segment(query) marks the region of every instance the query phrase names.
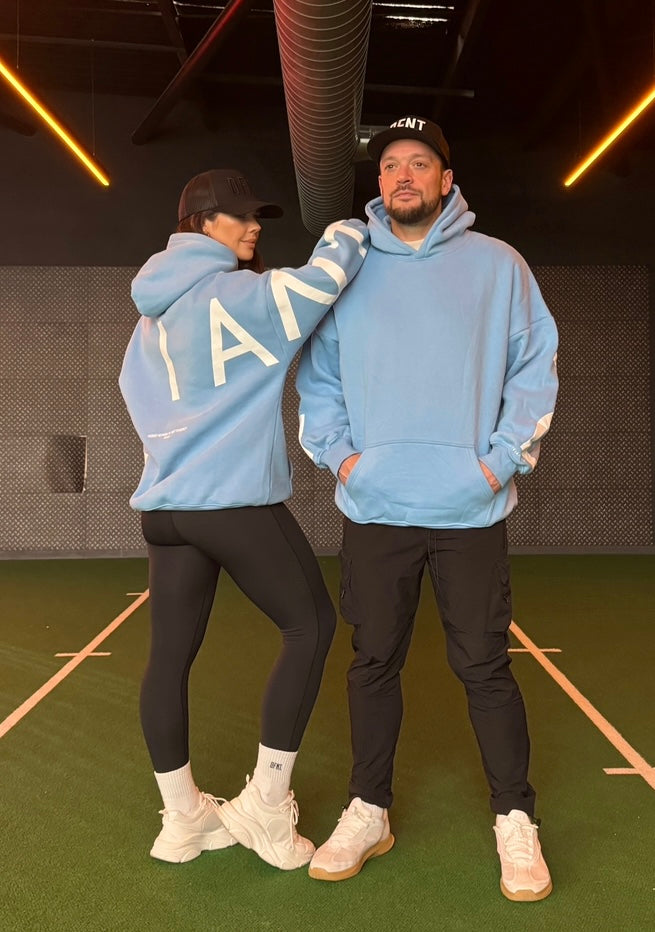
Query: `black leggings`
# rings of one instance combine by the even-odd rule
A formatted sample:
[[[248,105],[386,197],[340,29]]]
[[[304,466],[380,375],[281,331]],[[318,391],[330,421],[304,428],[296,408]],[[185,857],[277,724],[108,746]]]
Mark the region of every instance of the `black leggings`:
[[[297,751],[318,693],[326,657],[335,629],[336,614],[311,547],[290,511],[282,504],[203,511],[155,511],[142,513],[142,530],[148,545],[152,637],[150,654],[141,689],[141,723],[155,772],[167,772],[183,766],[189,759],[188,720],[188,680],[191,667],[203,640],[221,568],[225,569],[240,588],[279,628],[283,637],[282,648],[269,677],[263,700],[260,741],[267,747],[288,751]]]

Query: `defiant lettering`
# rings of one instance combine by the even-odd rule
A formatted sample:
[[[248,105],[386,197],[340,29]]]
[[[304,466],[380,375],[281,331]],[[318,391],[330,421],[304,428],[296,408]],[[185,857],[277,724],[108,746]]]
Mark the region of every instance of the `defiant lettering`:
[[[270,275],[270,297],[279,314],[286,338],[290,342],[300,339],[302,335],[292,302],[304,301],[330,307],[347,282],[347,275],[340,264],[324,255],[312,257],[309,264],[326,274],[328,281],[321,287],[314,287],[288,270],[271,270]],[[210,350],[214,385],[221,386],[227,382],[226,365],[227,361],[249,353],[253,354],[267,367],[278,364],[279,360],[235,319],[230,314],[217,298],[211,298],[209,307]],[[164,325],[158,320],[159,334],[159,349],[166,366],[172,400],[180,400],[180,391],[174,364],[169,353],[167,335]],[[338,249],[336,233],[340,232],[355,240],[361,255],[365,255],[362,233],[337,221],[326,229],[324,235],[330,249]],[[237,342],[226,349],[224,345],[224,331],[228,331]]]
[[[157,324],[159,335],[159,348],[167,370],[172,401],[178,401],[180,398],[176,372],[171,358],[168,351],[167,338],[167,332],[162,322],[158,319]]]
[[[310,300],[329,307],[334,303],[337,293],[329,293],[316,288],[300,280],[285,270],[273,270],[271,274],[271,286],[273,297],[281,319],[288,342],[301,338],[301,332],[292,307],[289,293],[293,292]],[[334,265],[334,269],[322,266],[331,277],[337,274],[336,269],[343,276],[342,270],[335,264],[330,265]],[[319,264],[317,261],[311,264]]]
[[[210,303],[210,329],[211,353],[214,381],[215,387],[226,383],[225,361],[248,353],[254,353],[268,367],[276,364],[280,361],[260,343],[232,317],[215,297]],[[227,349],[223,349],[223,327],[227,330],[238,340],[238,344]]]

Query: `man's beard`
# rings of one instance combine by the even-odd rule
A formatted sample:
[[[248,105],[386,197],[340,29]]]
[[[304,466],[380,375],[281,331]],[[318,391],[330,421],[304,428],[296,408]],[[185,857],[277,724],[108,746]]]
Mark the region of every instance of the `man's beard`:
[[[420,224],[438,211],[440,207],[442,199],[441,195],[437,196],[433,201],[424,201],[421,194],[421,201],[417,204],[412,206],[394,205],[394,198],[390,198],[389,204],[385,206],[388,215],[397,222],[407,226],[411,226]]]

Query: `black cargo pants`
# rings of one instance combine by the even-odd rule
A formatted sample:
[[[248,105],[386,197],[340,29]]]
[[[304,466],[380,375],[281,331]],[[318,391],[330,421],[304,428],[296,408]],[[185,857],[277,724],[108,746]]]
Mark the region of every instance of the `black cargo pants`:
[[[342,552],[341,612],[353,629],[352,640],[355,656],[347,675],[353,752],[350,796],[387,808],[392,802],[392,771],[403,711],[400,674],[409,648],[424,569],[428,567],[446,637],[448,663],[466,689],[470,717],[481,752],[483,766],[491,791],[491,810],[502,814],[516,808],[533,815],[535,794],[527,779],[530,747],[523,698],[510,669],[508,629],[512,610],[505,521],[490,527],[465,529],[436,529],[355,523],[345,518]],[[432,706],[438,708],[438,695],[433,696]]]

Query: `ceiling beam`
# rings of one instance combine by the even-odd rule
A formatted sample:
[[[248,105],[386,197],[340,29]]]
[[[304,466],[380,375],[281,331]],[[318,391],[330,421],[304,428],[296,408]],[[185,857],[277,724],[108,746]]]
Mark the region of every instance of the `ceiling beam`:
[[[173,0],[157,0],[163,21],[170,40],[176,52],[180,64],[184,64],[188,57],[186,47],[179,25],[176,9]]]
[[[157,0],[165,27],[181,66],[185,63],[188,57],[187,48],[180,26],[175,3],[171,0]],[[209,94],[207,86],[205,85],[199,88],[199,102],[204,124],[209,131],[213,131],[216,127],[215,102]]]
[[[57,36],[49,36],[22,34],[20,38],[21,45],[40,45],[90,47],[114,50],[123,50],[143,52],[151,52],[174,53],[175,49],[165,45],[150,43],[84,38],[77,38]],[[0,33],[0,41],[15,41],[15,35],[8,33]]]
[[[182,96],[189,83],[198,76],[207,65],[221,43],[225,41],[232,29],[248,12],[253,0],[229,0],[222,12],[190,55],[139,126],[132,135],[133,144],[143,144],[152,138],[162,121]]]
[[[457,30],[454,43],[447,64],[439,81],[440,87],[444,89],[451,88],[459,82],[459,77],[466,62],[472,53],[489,0],[468,0]],[[442,119],[447,108],[449,101],[445,95],[441,94],[432,109],[432,117],[436,120]]]
[[[441,95],[474,98],[474,91],[470,89],[446,88],[427,86],[400,85],[368,83],[364,85],[365,91],[373,93],[402,95],[425,96],[431,97]],[[257,75],[241,73],[206,74],[202,81],[213,84],[268,86],[282,86],[283,82],[281,75]]]

